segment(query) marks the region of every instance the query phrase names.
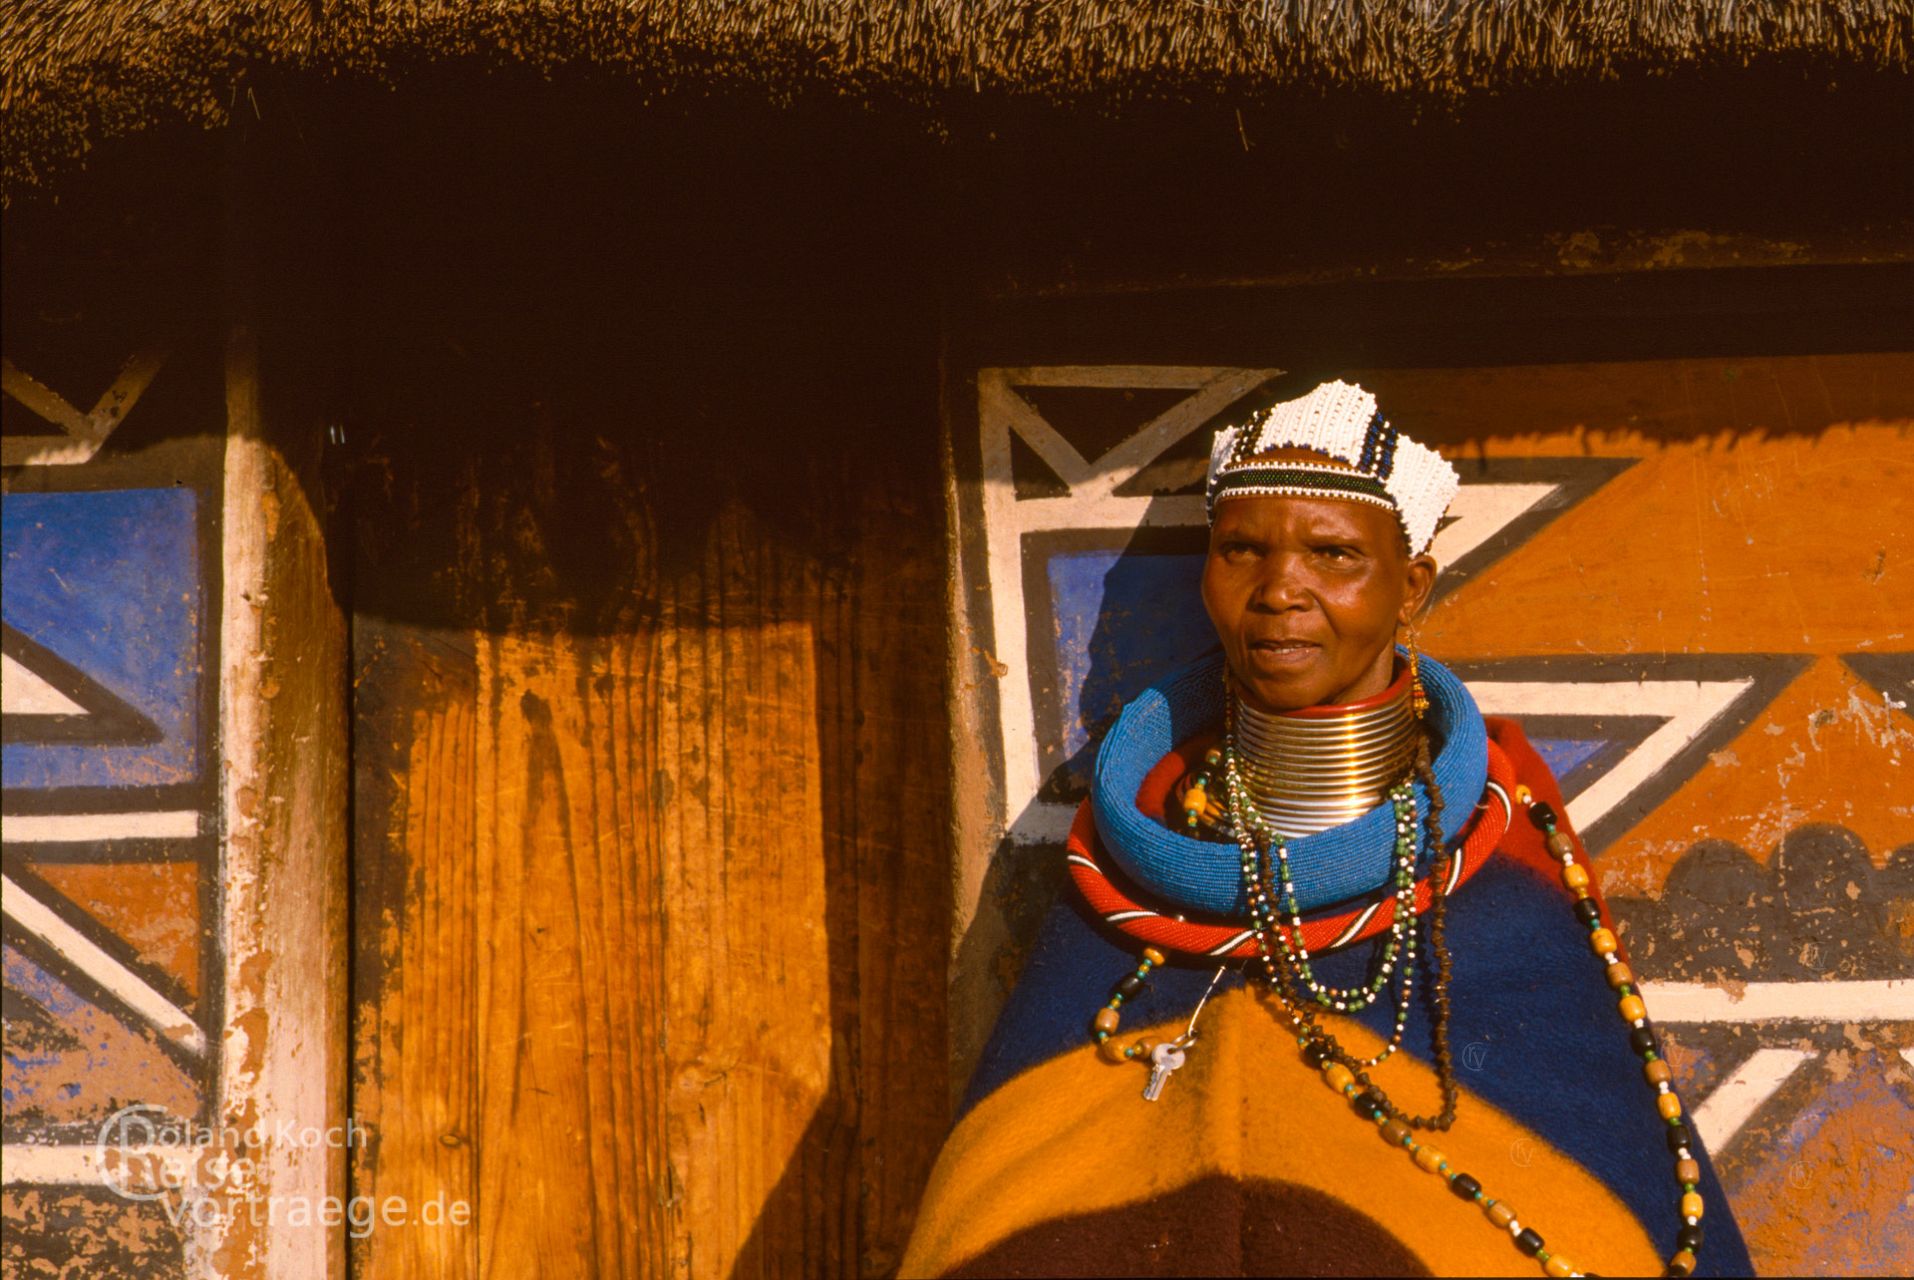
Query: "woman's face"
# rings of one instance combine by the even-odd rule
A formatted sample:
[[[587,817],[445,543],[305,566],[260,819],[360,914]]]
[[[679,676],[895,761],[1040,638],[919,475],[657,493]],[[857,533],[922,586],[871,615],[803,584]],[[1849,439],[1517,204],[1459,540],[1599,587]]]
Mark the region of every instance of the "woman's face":
[[[1437,566],[1427,555],[1409,557],[1395,513],[1368,502],[1277,495],[1226,498],[1217,505],[1201,592],[1241,695],[1261,710],[1272,712],[1356,701],[1383,692],[1393,675],[1393,645],[1398,625],[1408,623],[1427,598]]]

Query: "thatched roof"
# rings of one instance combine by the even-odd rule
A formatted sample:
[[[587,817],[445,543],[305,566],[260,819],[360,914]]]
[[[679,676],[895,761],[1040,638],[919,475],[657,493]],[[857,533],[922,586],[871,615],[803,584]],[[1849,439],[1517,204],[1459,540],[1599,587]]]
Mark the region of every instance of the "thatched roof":
[[[1005,93],[1063,99],[1187,90],[1206,94],[1357,87],[1395,93],[1453,95],[1518,86],[1716,69],[1807,65],[1846,73],[1907,74],[1914,37],[1914,0],[465,0],[0,0],[8,186],[47,160],[167,119],[213,125],[246,105],[245,88],[270,75],[403,79],[430,64],[520,65],[544,72],[580,66],[660,85],[705,77],[786,94],[795,89],[894,92],[933,103],[941,96]]]

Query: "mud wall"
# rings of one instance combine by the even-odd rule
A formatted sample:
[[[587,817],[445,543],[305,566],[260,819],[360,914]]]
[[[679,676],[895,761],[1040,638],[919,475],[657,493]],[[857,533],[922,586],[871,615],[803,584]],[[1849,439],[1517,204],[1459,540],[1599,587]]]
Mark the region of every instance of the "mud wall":
[[[3,432],[6,661],[4,746],[6,1274],[263,1276],[318,1273],[343,1264],[346,789],[344,631],[324,545],[318,426],[301,346],[275,342],[258,306],[259,260],[245,181],[139,185],[150,198],[114,197],[12,216],[6,241]]]

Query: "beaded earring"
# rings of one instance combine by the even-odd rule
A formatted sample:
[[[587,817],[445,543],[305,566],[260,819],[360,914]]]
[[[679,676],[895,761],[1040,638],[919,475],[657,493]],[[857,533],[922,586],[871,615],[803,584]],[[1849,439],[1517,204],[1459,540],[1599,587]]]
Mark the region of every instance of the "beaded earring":
[[[1412,711],[1417,720],[1421,720],[1429,708],[1430,702],[1420,677],[1419,666],[1419,654],[1417,646],[1414,625],[1409,624],[1405,640],[1411,685],[1410,696]]]

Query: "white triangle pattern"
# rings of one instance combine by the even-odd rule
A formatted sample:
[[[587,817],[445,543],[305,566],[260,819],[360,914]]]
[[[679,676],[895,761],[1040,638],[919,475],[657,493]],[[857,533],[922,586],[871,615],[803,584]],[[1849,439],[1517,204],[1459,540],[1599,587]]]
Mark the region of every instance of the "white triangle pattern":
[[[1560,488],[1558,483],[1463,483],[1449,507],[1447,522],[1440,528],[1431,545],[1430,553],[1441,567],[1454,565]]]
[[[86,715],[90,713],[45,680],[9,655],[0,655],[0,714],[8,717],[27,716]]]

